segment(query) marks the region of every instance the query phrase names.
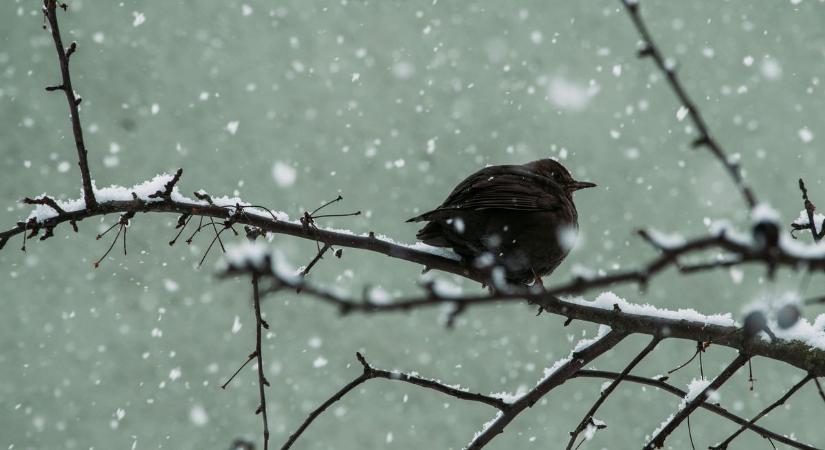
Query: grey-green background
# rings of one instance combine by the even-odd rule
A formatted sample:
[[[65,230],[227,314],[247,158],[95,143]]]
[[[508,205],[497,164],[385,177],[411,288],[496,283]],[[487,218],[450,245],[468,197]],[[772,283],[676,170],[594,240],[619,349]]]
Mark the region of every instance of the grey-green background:
[[[323,225],[378,232],[411,243],[417,227],[402,222],[421,208],[437,205],[457,181],[486,164],[519,163],[541,157],[560,157],[577,176],[601,186],[577,195],[582,233],[578,248],[546,283],[566,280],[574,269],[625,269],[656,255],[633,235],[640,226],[700,235],[706,219],[728,218],[747,227],[743,203],[708,152],[688,149],[692,134],[688,120],[677,120],[678,104],[649,61],[635,59],[637,36],[617,1],[313,1],[73,1],[61,20],[66,40],[78,40],[79,50],[72,62],[93,174],[98,185],[131,185],[164,171],[185,167],[182,190],[232,194],[285,211],[293,217],[340,193],[346,198],[334,211],[364,210],[361,217],[324,221]],[[176,217],[137,216],[129,231],[129,255],[115,252],[97,270],[91,266],[109,244],[93,236],[116,217],[85,221],[76,235],[63,226],[49,242],[31,242],[24,254],[16,238],[0,254],[0,449],[225,449],[237,436],[261,441],[254,370],[247,369],[226,392],[217,388],[251,351],[255,332],[246,280],[214,280],[215,252],[201,270],[195,267],[210,238],[201,234],[191,246],[168,247]],[[759,197],[775,206],[789,223],[802,208],[795,180],[805,177],[816,201],[825,202],[822,186],[825,49],[822,1],[669,1],[642,1],[650,26],[666,53],[678,59],[681,74],[725,149],[741,158]],[[533,386],[541,372],[596,326],[578,323],[563,329],[561,317],[539,316],[520,304],[471,309],[451,332],[443,327],[439,310],[377,317],[345,317],[307,298],[284,294],[266,300],[264,310],[271,327],[265,350],[273,446],[281,444],[311,409],[360,372],[353,354],[362,350],[377,367],[410,370],[485,393]],[[0,7],[0,219],[6,228],[28,213],[16,200],[45,192],[68,198],[79,195],[79,183],[64,97],[42,91],[58,80],[56,58],[36,1],[5,0]],[[495,411],[404,385],[380,380],[367,383],[320,418],[296,446],[301,449],[460,449]],[[632,301],[740,315],[745,304],[799,289],[802,276],[782,271],[775,283],[766,283],[762,269],[748,268],[739,284],[727,270],[682,279],[669,271],[643,293],[630,286],[616,291]],[[490,447],[500,449],[558,448],[598,393],[600,381],[573,379],[515,421]],[[634,449],[677,407],[677,397],[627,384],[597,415],[609,424],[585,449]],[[379,285],[395,294],[415,294],[419,267],[347,249],[342,260],[325,259],[310,276],[314,282],[359,293],[365,284]],[[765,360],[755,360],[756,390],[749,392],[744,370],[720,393],[723,406],[748,417],[775,399],[803,374]],[[825,446],[824,407],[810,386],[764,420],[765,425],[815,445]],[[685,361],[694,350],[691,342],[668,342],[636,370],[652,376]],[[691,422],[698,448],[709,446],[735,429],[733,425],[700,411]],[[297,267],[312,258],[315,244],[278,236],[272,241]],[[647,340],[631,338],[594,365],[618,371]],[[733,355],[730,350],[711,348],[704,361],[707,372],[714,375]],[[271,173],[277,162],[295,168],[294,184],[280,186]],[[770,448],[769,442],[746,432],[731,448]],[[679,429],[667,443],[674,449],[689,448],[687,429]],[[699,373],[695,362],[671,380],[682,387]],[[815,276],[802,295],[817,295],[825,285]],[[822,308],[804,311],[811,320]]]

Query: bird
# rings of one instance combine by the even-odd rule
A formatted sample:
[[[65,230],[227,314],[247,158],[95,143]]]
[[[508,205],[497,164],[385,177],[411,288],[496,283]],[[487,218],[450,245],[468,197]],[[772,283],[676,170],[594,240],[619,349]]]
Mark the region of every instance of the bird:
[[[578,215],[573,199],[573,192],[597,186],[593,182],[575,180],[564,166],[556,160],[545,158],[519,165],[492,165],[479,170],[460,182],[437,208],[411,218],[406,222],[427,222],[416,234],[417,239],[430,246],[450,248],[461,257],[463,262],[481,270],[488,269],[493,282],[498,282],[493,276],[497,267],[503,269],[503,280],[509,285],[527,285],[532,283],[543,286],[541,277],[551,274],[568,254],[575,242],[578,231]]]

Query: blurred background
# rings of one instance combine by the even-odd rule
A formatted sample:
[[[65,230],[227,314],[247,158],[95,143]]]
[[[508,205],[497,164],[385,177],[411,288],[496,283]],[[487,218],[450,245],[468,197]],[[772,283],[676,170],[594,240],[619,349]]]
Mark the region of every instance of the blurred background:
[[[748,228],[746,207],[710,153],[689,149],[694,130],[650,61],[636,59],[637,34],[617,1],[361,1],[357,0],[102,2],[69,0],[69,13],[59,15],[65,40],[79,42],[72,65],[93,176],[98,186],[131,185],[183,166],[182,191],[237,195],[296,217],[341,193],[345,198],[327,212],[364,211],[360,217],[321,221],[320,225],[381,233],[402,242],[413,242],[417,226],[403,220],[440,202],[460,179],[487,164],[520,163],[543,157],[558,157],[579,179],[592,180],[601,187],[577,194],[581,231],[578,248],[544,284],[566,281],[573,273],[634,267],[656,254],[633,234],[640,226],[698,236],[711,220],[726,219]],[[110,244],[93,236],[118,219],[114,216],[82,222],[79,235],[63,225],[49,242],[30,242],[25,254],[15,238],[0,254],[0,447],[11,449],[225,449],[239,436],[261,442],[256,374],[249,366],[225,392],[218,388],[254,348],[254,322],[248,280],[215,280],[216,251],[197,268],[210,236],[169,247],[176,216],[140,215],[131,222],[128,256],[116,250],[95,270],[92,265]],[[814,201],[825,204],[822,173],[825,106],[820,78],[825,71],[825,13],[821,1],[744,2],[642,0],[643,14],[665,53],[677,59],[681,76],[724,148],[742,163],[759,199],[772,204],[789,224],[803,208],[796,180],[804,176]],[[575,322],[565,329],[562,320],[513,303],[470,310],[448,331],[439,310],[372,317],[339,317],[333,309],[294,294],[266,298],[263,308],[271,329],[264,342],[272,445],[279,446],[313,408],[361,372],[353,354],[361,350],[376,367],[411,371],[482,392],[512,392],[529,387],[582,336],[594,336],[597,326]],[[64,96],[43,91],[60,79],[54,49],[36,1],[7,0],[0,5],[0,224],[7,229],[29,212],[17,199],[46,192],[64,198],[78,197],[80,182]],[[461,449],[496,411],[405,385],[374,379],[332,408],[295,444],[298,449]],[[825,285],[817,275],[806,286],[801,273],[782,271],[773,283],[756,267],[679,278],[670,270],[642,292],[631,286],[615,290],[629,301],[741,315],[746,306],[790,295],[820,296]],[[511,424],[489,447],[497,449],[557,448],[599,394],[600,380],[571,380]],[[597,416],[608,424],[583,449],[634,449],[677,407],[678,397],[629,384],[622,385]],[[311,281],[358,294],[367,283],[396,295],[416,293],[420,267],[345,248],[342,259],[326,258],[313,271]],[[759,412],[805,374],[756,358],[752,393],[744,370],[720,392],[722,405],[745,418]],[[824,406],[809,386],[759,423],[814,445],[825,445]],[[695,343],[668,341],[635,370],[644,376],[662,373],[691,357]],[[698,448],[720,441],[736,427],[700,410],[690,421]],[[631,338],[596,362],[599,369],[620,370],[648,340]],[[296,267],[310,262],[315,244],[277,235],[272,242]],[[731,350],[711,347],[704,359],[706,373],[714,375],[735,356]],[[683,389],[699,373],[696,361],[670,379]],[[731,448],[768,448],[768,442],[747,432]],[[667,442],[673,448],[689,448],[687,429],[682,426]],[[479,285],[440,275],[475,293]],[[810,320],[823,311],[821,306],[803,311]]]

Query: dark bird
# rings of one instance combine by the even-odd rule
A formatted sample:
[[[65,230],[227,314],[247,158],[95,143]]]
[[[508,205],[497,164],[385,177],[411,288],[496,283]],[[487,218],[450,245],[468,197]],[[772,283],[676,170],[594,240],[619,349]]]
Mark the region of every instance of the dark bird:
[[[541,276],[551,274],[571,250],[578,228],[577,213],[572,196],[574,191],[597,186],[590,182],[576,181],[562,164],[550,159],[543,159],[520,165],[503,165],[486,167],[474,173],[458,184],[443,203],[435,209],[410,219],[406,222],[429,222],[416,234],[419,240],[432,246],[452,248],[465,262],[481,269],[495,267],[503,268],[506,282],[524,284],[534,281],[541,284]]]

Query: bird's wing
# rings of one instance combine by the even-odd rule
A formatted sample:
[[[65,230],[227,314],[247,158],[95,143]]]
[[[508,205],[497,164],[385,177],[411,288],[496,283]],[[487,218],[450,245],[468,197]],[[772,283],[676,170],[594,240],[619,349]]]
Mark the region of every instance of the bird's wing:
[[[457,210],[472,210],[501,209],[519,211],[551,211],[562,207],[561,189],[544,178],[526,170],[519,166],[493,166],[478,171],[460,183],[439,207],[409,220],[414,221],[433,220]]]

